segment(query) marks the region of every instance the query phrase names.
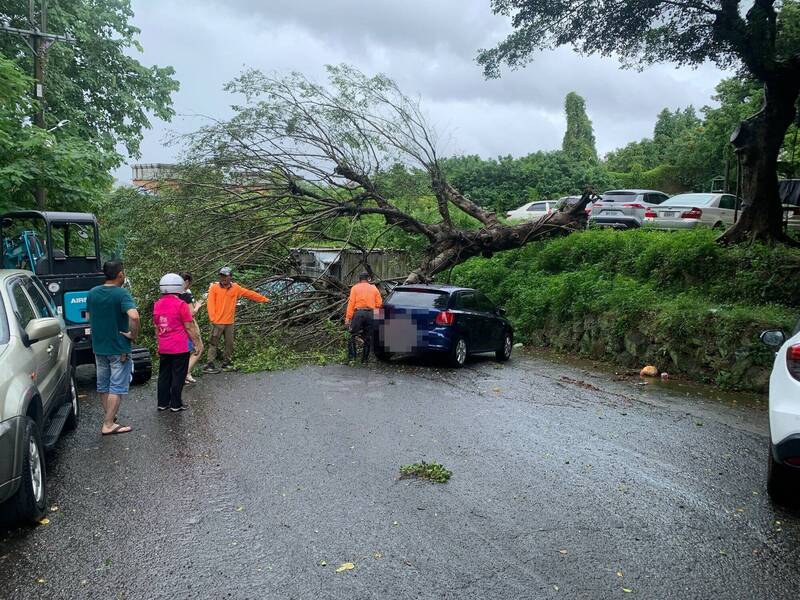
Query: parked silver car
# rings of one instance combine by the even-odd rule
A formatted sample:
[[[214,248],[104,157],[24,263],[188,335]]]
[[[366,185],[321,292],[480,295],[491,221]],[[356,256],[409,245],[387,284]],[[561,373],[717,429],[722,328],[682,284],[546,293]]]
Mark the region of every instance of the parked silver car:
[[[558,205],[558,200],[551,200],[549,201],[539,201],[527,203],[518,208],[506,213],[507,219],[518,220],[535,220],[556,210]]]
[[[659,206],[648,209],[645,213],[645,224],[658,229],[685,229],[703,226],[720,229],[726,228],[733,224],[736,218],[737,205],[741,204],[734,195],[721,193],[687,193],[674,196]]]
[[[79,408],[72,365],[73,346],[70,337],[66,335],[64,322],[39,280],[31,272],[16,270],[0,270],[0,518],[13,522],[32,522],[41,519],[47,509],[47,485],[44,453],[55,445],[62,431],[75,428],[79,419]]]
[[[602,194],[601,199],[593,205],[589,216],[589,224],[622,229],[641,227],[644,219],[644,214],[648,208],[661,204],[670,197],[666,194],[657,190],[625,189],[621,190],[611,190]]]

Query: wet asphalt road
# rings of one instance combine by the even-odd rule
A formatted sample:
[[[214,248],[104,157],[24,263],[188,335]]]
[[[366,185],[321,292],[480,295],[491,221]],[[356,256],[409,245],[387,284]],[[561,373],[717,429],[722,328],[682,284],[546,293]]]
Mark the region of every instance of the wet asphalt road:
[[[135,389],[121,410],[121,421],[136,427],[132,434],[100,438],[98,400],[87,388],[81,401],[85,413],[78,431],[63,438],[49,461],[51,523],[34,528],[0,530],[0,598],[359,598],[796,598],[800,590],[800,517],[771,506],[765,491],[766,413],[763,407],[706,401],[531,357],[516,359],[504,367],[483,359],[458,372],[406,364],[364,368],[329,366],[269,374],[206,376],[186,397],[193,410],[180,414],[156,413],[153,386]],[[438,485],[398,479],[398,465],[423,460],[441,462],[455,473],[448,484]],[[336,573],[336,567],[352,561],[353,570]]]

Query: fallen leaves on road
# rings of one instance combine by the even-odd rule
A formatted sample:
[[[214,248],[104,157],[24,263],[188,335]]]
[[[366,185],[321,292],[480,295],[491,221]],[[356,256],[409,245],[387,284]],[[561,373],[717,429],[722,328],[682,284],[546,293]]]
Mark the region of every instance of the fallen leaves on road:
[[[559,378],[563,382],[572,384],[585,389],[600,392],[604,391],[592,384],[591,384],[581,380],[577,380],[563,375]]]
[[[46,583],[46,580],[43,578],[39,578],[35,581],[39,584],[43,584]]]
[[[342,563],[339,567],[337,567],[335,571],[338,573],[346,571],[352,570],[356,567],[353,563],[349,562],[344,562],[346,563]]]
[[[323,567],[327,566],[327,562],[325,560],[321,560],[319,563],[319,565]]]
[[[620,570],[619,569],[616,573],[617,576],[619,577],[623,577],[624,575],[624,573]]]
[[[633,591],[632,589],[628,588],[622,588],[622,591],[626,593],[632,593]]]
[[[377,551],[373,553],[373,556],[376,560],[379,559],[383,558],[384,555],[383,552]]]
[[[561,555],[565,555],[569,553],[568,552],[566,549],[563,549],[559,550],[559,552]]]
[[[37,522],[41,525],[47,525],[51,522],[50,521],[47,517],[44,517]]]
[[[236,512],[242,512],[244,509],[244,507],[242,506],[237,506],[235,509]]]

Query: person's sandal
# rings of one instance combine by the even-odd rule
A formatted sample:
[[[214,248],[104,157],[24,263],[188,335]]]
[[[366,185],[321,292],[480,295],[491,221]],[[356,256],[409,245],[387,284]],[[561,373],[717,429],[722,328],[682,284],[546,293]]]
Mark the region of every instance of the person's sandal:
[[[197,380],[193,377],[191,375],[187,375],[185,379],[185,384],[193,384],[197,382]]]

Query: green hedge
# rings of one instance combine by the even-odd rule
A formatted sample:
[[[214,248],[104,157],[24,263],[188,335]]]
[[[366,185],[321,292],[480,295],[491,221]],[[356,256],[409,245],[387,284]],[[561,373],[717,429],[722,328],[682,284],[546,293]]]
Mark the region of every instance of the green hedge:
[[[773,355],[757,341],[761,330],[774,327],[790,329],[800,313],[800,252],[782,247],[753,246],[728,248],[717,245],[713,231],[677,232],[592,230],[501,254],[491,259],[473,259],[453,270],[453,281],[481,289],[506,308],[521,340],[636,367],[650,362],[667,371],[717,383],[732,389],[765,390]]]

